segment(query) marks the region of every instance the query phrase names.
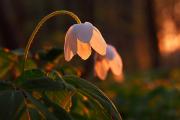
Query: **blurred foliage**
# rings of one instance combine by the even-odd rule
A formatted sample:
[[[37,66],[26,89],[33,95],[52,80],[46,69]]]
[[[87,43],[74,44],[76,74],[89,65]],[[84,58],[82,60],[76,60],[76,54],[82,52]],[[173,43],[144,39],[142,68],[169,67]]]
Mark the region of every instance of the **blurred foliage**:
[[[133,74],[127,74],[123,82],[119,83],[116,82],[111,79],[114,79],[110,76],[106,82],[97,81],[93,81],[113,100],[113,101],[121,113],[123,118],[127,120],[176,120],[180,119],[180,69],[174,69],[170,70],[158,69],[160,70],[155,70],[144,72]]]
[[[27,110],[31,119],[67,119],[84,120],[88,119],[93,120],[101,118],[104,120],[114,119],[118,119],[118,115],[115,108],[107,97],[97,88],[86,80],[81,79],[75,76],[80,76],[78,68],[74,68],[67,63],[64,62],[63,53],[63,49],[54,48],[47,50],[42,50],[31,56],[26,67],[29,70],[22,74],[21,72],[23,60],[23,50],[10,51],[6,49],[0,49],[0,72],[0,105],[2,109],[0,111],[0,118],[5,120],[14,119],[27,119]],[[106,81],[101,81],[93,78],[92,82],[100,87],[115,104],[124,119],[130,120],[134,119],[135,120],[178,120],[180,116],[180,69],[175,69],[167,70],[163,69],[155,70],[133,74],[126,74],[124,80],[119,83],[117,81],[113,81],[110,75]],[[10,106],[6,110],[6,105]]]
[[[49,49],[51,50],[37,52],[35,55],[31,55],[31,58],[25,66],[27,70],[23,72],[23,50],[10,51],[7,49],[0,49],[0,63],[2,63],[0,67],[0,107],[1,105],[0,114],[0,119],[5,120],[22,120],[26,119],[31,120],[40,120],[44,119],[51,120],[88,120],[100,120],[98,119],[107,120],[121,120],[121,116],[114,105],[106,95],[98,88],[86,80],[79,78],[75,68],[72,68],[64,63],[59,66],[60,61],[62,63],[64,58],[62,56],[63,50],[55,48]]]

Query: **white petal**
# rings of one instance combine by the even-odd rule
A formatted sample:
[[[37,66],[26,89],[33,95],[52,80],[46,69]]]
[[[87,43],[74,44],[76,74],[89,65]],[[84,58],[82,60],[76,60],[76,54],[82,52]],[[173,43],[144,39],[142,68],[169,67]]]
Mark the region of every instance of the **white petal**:
[[[77,53],[84,61],[85,59],[86,61],[87,57],[88,59],[91,54],[91,45],[90,47],[89,43],[85,43],[80,41],[81,40],[77,40]]]
[[[77,48],[77,40],[74,30],[74,25],[70,27],[67,32],[65,37],[64,50],[65,59],[66,61],[70,61],[75,54],[76,54]]]
[[[115,48],[113,50],[115,54],[115,57],[111,60],[109,60],[110,67],[113,73],[113,74],[117,75],[121,75],[122,73],[122,66],[123,68],[122,60],[120,56],[117,52]]]
[[[93,27],[93,35],[90,41],[90,44],[95,51],[101,55],[105,55],[106,53],[106,49],[107,45],[104,39],[99,31],[96,27]]]
[[[76,24],[75,29],[77,36],[78,40],[79,40],[85,43],[89,43],[90,39],[91,40],[93,33],[93,25],[91,23],[87,22],[84,22],[86,23]]]
[[[106,77],[109,69],[109,65],[107,61],[104,59],[100,60],[95,61],[95,64],[94,69],[95,73],[101,80],[105,80]]]

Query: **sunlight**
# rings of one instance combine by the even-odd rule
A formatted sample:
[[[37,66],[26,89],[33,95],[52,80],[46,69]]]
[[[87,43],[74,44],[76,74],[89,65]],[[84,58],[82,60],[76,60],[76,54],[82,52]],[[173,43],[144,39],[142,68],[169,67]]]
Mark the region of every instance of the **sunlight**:
[[[163,24],[163,30],[161,32],[160,31],[158,35],[159,39],[159,45],[160,51],[162,55],[167,55],[175,52],[179,50],[180,50],[180,33],[177,33],[177,32],[175,24],[172,19],[169,18],[165,20]]]

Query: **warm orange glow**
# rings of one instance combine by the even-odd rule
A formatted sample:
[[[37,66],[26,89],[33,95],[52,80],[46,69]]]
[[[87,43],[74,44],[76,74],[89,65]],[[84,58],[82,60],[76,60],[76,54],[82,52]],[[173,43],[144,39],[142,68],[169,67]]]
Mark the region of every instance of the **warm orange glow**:
[[[6,52],[7,52],[11,51],[7,48],[2,49]]]
[[[165,20],[163,24],[161,32],[158,34],[159,40],[159,44],[160,52],[163,54],[161,55],[165,55],[170,54],[179,50],[180,50],[180,33],[177,33],[176,27],[175,24],[172,19],[169,18]]]
[[[119,75],[114,75],[114,80],[120,83],[123,83],[124,81],[124,74],[123,73]]]

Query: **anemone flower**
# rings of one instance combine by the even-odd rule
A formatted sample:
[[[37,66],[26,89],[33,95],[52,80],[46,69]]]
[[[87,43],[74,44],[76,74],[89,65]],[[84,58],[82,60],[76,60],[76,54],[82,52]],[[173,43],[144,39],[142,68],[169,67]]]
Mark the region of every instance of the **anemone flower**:
[[[66,34],[65,39],[64,49],[65,59],[66,61],[70,61],[74,55],[78,54],[83,60],[86,60],[91,54],[91,46],[98,54],[103,55],[107,54],[106,53],[106,49],[107,45],[104,39],[98,29],[91,24],[92,23],[86,22],[85,23],[77,24],[72,25],[68,30]]]
[[[95,58],[95,63],[94,67],[95,75],[101,79],[101,80],[105,80],[106,77],[109,70],[110,68],[112,72],[115,76],[120,76],[122,77],[122,61],[120,56],[114,47],[110,45],[107,45],[106,54],[107,55],[101,56],[103,55],[95,54],[94,60]],[[117,77],[119,78],[121,77]]]

